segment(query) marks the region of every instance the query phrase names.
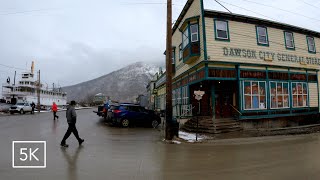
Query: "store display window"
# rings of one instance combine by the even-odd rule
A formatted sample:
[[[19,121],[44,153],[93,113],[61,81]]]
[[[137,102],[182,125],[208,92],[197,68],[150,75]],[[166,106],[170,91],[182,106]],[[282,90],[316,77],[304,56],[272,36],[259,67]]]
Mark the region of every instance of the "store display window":
[[[293,100],[292,106],[295,107],[307,107],[308,105],[308,90],[307,83],[299,82],[295,82],[293,83],[292,84],[292,102]]]
[[[289,83],[287,82],[270,82],[270,105],[271,109],[282,108],[289,108]]]
[[[244,109],[247,110],[266,109],[266,82],[264,81],[244,81],[243,84],[243,97]]]

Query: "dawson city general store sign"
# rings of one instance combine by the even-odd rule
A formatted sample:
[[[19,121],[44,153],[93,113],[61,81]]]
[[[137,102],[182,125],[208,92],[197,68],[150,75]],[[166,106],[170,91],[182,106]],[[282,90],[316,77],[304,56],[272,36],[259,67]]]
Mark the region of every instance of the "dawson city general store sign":
[[[288,54],[283,53],[279,53],[264,51],[259,51],[248,49],[244,49],[227,47],[223,47],[223,55],[226,56],[237,57],[241,58],[254,59],[259,59],[267,61],[274,61],[274,60],[290,62],[295,63],[305,64],[316,65],[320,65],[320,58],[310,57],[306,57]]]

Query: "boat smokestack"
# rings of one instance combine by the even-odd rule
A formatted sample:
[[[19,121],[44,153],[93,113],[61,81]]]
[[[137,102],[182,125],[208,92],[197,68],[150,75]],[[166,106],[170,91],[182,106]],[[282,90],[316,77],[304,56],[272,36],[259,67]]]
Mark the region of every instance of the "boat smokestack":
[[[32,61],[31,69],[31,73],[34,74],[34,61]]]

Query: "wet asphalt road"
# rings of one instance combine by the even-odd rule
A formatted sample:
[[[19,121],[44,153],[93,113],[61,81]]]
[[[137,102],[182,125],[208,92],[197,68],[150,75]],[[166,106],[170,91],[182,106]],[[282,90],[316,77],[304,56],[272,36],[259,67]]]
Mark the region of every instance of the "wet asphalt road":
[[[148,128],[131,128],[127,129],[110,127],[100,122],[99,118],[90,109],[77,111],[79,117],[77,125],[80,136],[86,140],[80,149],[73,134],[66,142],[71,146],[66,149],[60,148],[59,144],[67,128],[67,124],[64,116],[65,112],[59,112],[60,117],[59,121],[53,122],[51,113],[44,113],[33,115],[0,116],[0,180],[31,180],[36,179],[57,180],[120,179],[197,179],[288,179],[292,180],[299,179],[320,179],[320,134],[296,136],[290,136],[228,140],[221,140],[208,144],[166,144],[161,141],[160,130]],[[47,142],[47,169],[13,169],[11,159],[11,144],[13,140],[43,140]]]

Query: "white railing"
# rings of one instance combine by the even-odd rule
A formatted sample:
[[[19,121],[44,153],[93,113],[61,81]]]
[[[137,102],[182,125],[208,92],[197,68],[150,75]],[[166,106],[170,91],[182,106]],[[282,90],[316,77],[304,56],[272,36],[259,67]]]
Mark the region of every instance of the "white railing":
[[[2,94],[5,95],[32,95],[35,93],[28,92],[14,91],[2,91]]]
[[[176,117],[185,117],[192,116],[192,104],[189,104],[185,105],[175,105],[173,108],[173,116]]]

